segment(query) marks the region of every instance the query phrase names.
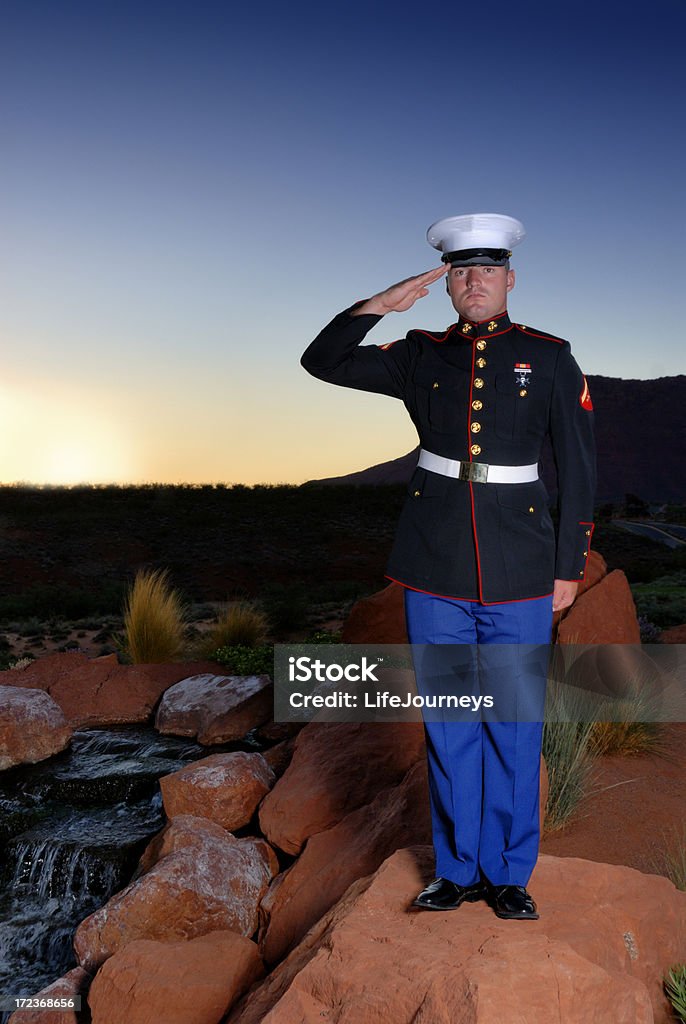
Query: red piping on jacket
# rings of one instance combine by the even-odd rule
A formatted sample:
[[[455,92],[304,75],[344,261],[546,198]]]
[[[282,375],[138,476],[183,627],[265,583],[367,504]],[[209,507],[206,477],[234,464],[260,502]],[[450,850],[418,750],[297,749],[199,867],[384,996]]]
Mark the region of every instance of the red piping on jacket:
[[[404,583],[385,573],[384,577],[407,589],[449,600],[458,600],[473,603],[478,603],[486,605],[490,605],[506,603],[517,603],[522,601],[537,600],[544,597],[552,596],[552,592],[532,598],[528,598],[516,599],[505,601],[483,602],[478,599],[470,599],[438,594],[415,587]]]
[[[480,560],[474,504],[473,484],[471,480],[468,482],[470,493],[470,502],[473,537],[475,548],[479,601],[483,604],[483,592],[481,574]],[[469,399],[467,424],[468,440],[469,461],[472,462],[471,441],[472,436],[470,429],[475,361],[475,354],[476,350],[474,342],[472,345],[472,362]]]

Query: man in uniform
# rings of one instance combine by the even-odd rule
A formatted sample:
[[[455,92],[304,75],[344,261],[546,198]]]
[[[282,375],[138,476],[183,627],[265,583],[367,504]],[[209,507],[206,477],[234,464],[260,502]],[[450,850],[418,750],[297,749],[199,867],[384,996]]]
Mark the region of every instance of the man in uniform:
[[[586,381],[565,340],[509,320],[506,299],[516,280],[508,260],[525,233],[519,221],[494,213],[444,218],[428,229],[427,240],[442,253],[442,266],[395,284],[337,315],[307,348],[300,362],[312,376],[336,384],[402,399],[417,429],[421,446],[385,575],[403,586],[410,644],[507,645],[506,684],[514,691],[531,683],[531,660],[517,655],[524,645],[549,645],[553,611],[570,606],[585,572],[592,537],[595,466],[592,405]],[[541,721],[431,722],[425,718],[436,879],[416,897],[415,906],[436,910],[452,909],[485,897],[500,918],[537,919],[537,907],[526,888],[537,859],[539,842],[539,776],[542,729]],[[447,272],[446,287],[459,319],[443,332],[412,330],[402,339],[381,346],[359,344],[386,313],[407,311]],[[556,537],[537,467],[545,435],[550,434],[558,475],[559,524]],[[540,681],[545,691],[545,669],[539,669]]]

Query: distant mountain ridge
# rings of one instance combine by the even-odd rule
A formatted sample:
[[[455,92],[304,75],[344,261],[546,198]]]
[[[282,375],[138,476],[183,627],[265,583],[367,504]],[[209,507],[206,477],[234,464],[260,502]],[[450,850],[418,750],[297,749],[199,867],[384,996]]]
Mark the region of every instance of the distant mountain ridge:
[[[600,375],[586,375],[594,407],[598,476],[596,502],[621,501],[628,492],[654,503],[686,501],[686,475],[683,466],[686,447],[686,374],[645,380],[625,379]],[[417,448],[403,456],[347,475],[312,481],[323,484],[359,484],[369,485],[403,483],[408,481],[416,464],[418,452]],[[556,494],[556,476],[550,443],[546,438],[541,461],[541,475],[551,495]]]

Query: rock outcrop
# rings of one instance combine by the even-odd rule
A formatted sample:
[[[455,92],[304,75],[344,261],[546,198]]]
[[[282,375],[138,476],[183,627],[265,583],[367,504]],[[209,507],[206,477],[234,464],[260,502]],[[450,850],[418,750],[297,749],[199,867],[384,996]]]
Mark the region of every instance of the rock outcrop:
[[[231,1011],[225,1024],[320,1024],[321,1020],[354,1020],[356,1024],[429,1024],[504,1024],[504,1008],[514,996],[518,1018],[529,1024],[608,1022],[615,1024],[669,1024],[669,1006],[660,984],[666,967],[682,959],[686,934],[686,893],[679,892],[667,879],[626,868],[571,858],[540,857],[529,886],[539,905],[539,921],[501,921],[484,902],[463,905],[458,911],[438,913],[412,911],[410,904],[417,891],[433,876],[433,854],[428,847],[414,847],[395,852],[373,875],[358,880],[263,983],[254,987]]]
[[[230,931],[215,931],[184,942],[160,942],[142,939],[134,940],[113,955],[98,972],[90,989],[88,1001],[92,1014],[92,1024],[208,1024],[218,1024],[228,1009],[243,992],[264,973],[255,943]]]
[[[58,704],[44,690],[0,685],[0,770],[24,763],[35,763],[50,757],[64,749],[69,745],[73,731]]]
[[[275,859],[264,840],[251,838],[237,839],[219,826],[203,819],[186,817],[180,821],[180,836],[170,828],[156,850],[157,858],[148,871],[139,877],[81,923],[75,933],[74,946],[79,964],[90,972],[99,967],[105,960],[134,939],[146,938],[164,941],[193,938],[211,931],[230,930],[247,937],[255,932],[258,922],[258,906],[275,871]]]
[[[424,756],[424,733],[422,723],[311,723],[298,734],[293,756],[288,768],[260,805],[259,818],[262,832],[273,845],[290,854],[298,854],[308,836],[331,827],[351,811],[367,803],[385,787],[400,782],[410,767]]]
[[[194,815],[210,820],[230,831],[246,825],[251,819],[256,808],[275,782],[276,776],[260,753],[237,752],[210,755],[160,779],[164,808],[168,818],[186,814]]]
[[[156,729],[163,734],[177,735],[197,738],[198,743],[209,745],[223,743],[243,737],[248,731],[269,720],[273,709],[273,686],[268,676],[225,676],[202,674],[183,679],[166,690],[157,712],[155,723]]]

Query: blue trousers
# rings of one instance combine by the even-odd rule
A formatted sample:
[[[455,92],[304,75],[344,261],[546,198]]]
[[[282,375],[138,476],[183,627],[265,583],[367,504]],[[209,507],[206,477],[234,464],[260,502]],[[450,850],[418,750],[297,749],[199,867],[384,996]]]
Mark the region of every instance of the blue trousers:
[[[428,711],[424,716],[436,874],[464,886],[485,878],[494,885],[526,885],[536,864],[540,837],[539,814],[540,763],[543,723],[532,718],[543,717],[547,664],[552,626],[552,596],[489,605],[436,596],[405,588],[407,634],[411,645],[466,645],[454,649],[450,685],[455,694],[496,694],[493,718],[467,710],[461,720],[430,720]],[[431,664],[431,647],[412,648],[418,692],[426,693],[445,672],[445,660]]]

